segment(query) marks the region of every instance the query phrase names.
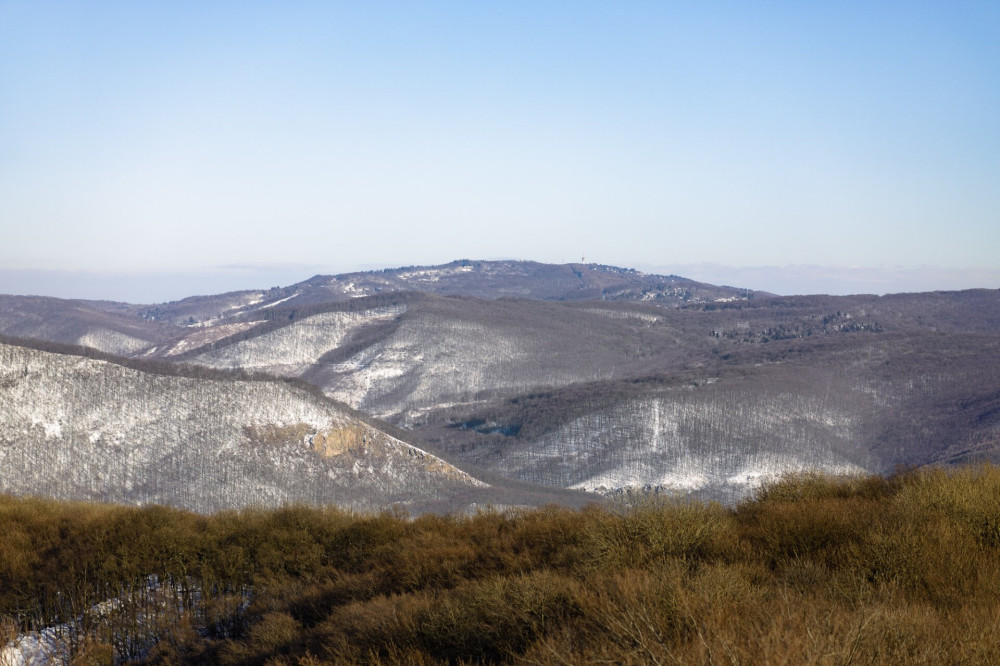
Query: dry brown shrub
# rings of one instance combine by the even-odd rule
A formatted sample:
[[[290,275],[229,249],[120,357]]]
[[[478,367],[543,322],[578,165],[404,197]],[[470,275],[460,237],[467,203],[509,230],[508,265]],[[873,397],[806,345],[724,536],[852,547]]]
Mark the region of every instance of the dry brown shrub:
[[[91,637],[87,637],[75,646],[69,661],[70,666],[109,666],[115,663],[115,657],[114,650],[111,644]]]
[[[362,602],[351,603],[332,609],[326,620],[318,625],[310,634],[306,646],[315,654],[335,663],[377,663],[378,658],[387,658],[394,652],[417,650],[415,618],[418,614],[427,612],[433,601],[425,594],[402,596],[381,596]]]
[[[771,500],[743,505],[739,511],[740,535],[754,549],[755,555],[772,566],[782,566],[799,558],[808,557],[824,563],[829,568],[835,568],[843,560],[845,550],[861,540],[874,523],[880,506],[864,498],[823,496],[808,500],[786,501]]]
[[[276,612],[268,612],[248,630],[248,638],[253,646],[262,651],[272,651],[286,646],[296,638],[299,632],[299,626],[295,619],[286,613]]]
[[[597,513],[589,510],[576,511],[561,507],[548,506],[540,509],[519,514],[510,521],[510,546],[513,552],[525,556],[514,565],[518,571],[542,567],[571,568],[578,565],[589,556],[589,549],[585,539],[586,526]],[[508,573],[515,573],[514,568],[509,568]]]
[[[881,500],[895,493],[901,481],[901,476],[885,477],[874,475],[830,475],[807,472],[786,474],[777,480],[763,485],[756,491],[750,503],[781,502],[798,502],[829,498],[858,498],[870,500]]]
[[[850,556],[850,563],[861,570],[872,584],[879,585],[897,586],[913,599],[952,606],[963,603],[965,599],[981,590],[984,583],[988,589],[996,590],[996,582],[985,578],[981,574],[996,572],[996,566],[988,567],[974,539],[949,521],[943,519],[931,522],[916,523],[906,522],[889,526],[877,526]]]
[[[604,570],[616,570],[647,566],[674,559],[680,559],[691,563],[704,561],[725,560],[734,557],[739,549],[733,514],[720,505],[668,500],[653,500],[620,513],[594,513],[585,524],[586,534],[585,548],[593,567]]]
[[[392,564],[380,569],[384,580],[380,585],[382,593],[405,592],[429,588],[449,589],[466,579],[475,568],[477,560],[477,548],[467,541],[437,532],[420,531],[411,539],[399,544],[390,559]]]
[[[1000,548],[1000,468],[989,464],[971,467],[952,469],[933,468],[920,471],[908,476],[893,502],[894,506],[911,520],[920,521],[940,517],[944,517],[958,524],[983,545],[994,548]]]
[[[595,657],[628,663],[636,660],[647,663],[670,663],[675,660],[675,653],[683,643],[691,637],[695,621],[683,601],[683,585],[687,567],[681,560],[675,560],[653,570],[629,569],[598,579],[581,597],[581,606],[587,622],[587,631],[582,640],[589,642],[588,651],[592,651]]]
[[[516,576],[500,576],[474,582],[438,597],[429,611],[420,615],[416,623],[419,640],[430,653],[452,660],[479,660],[498,661],[520,653],[534,640],[567,619],[579,615],[578,586],[574,579],[543,570]]]
[[[135,589],[151,572],[202,590],[174,632],[162,630],[163,640],[146,658],[151,663],[503,663],[673,663],[878,664],[995,663],[1000,623],[1000,473],[995,467],[911,472],[888,479],[784,479],[736,509],[638,496],[626,507],[481,513],[471,516],[424,516],[411,521],[395,514],[361,515],[298,506],[274,511],[251,510],[200,517],[164,509],[108,507],[0,497],[0,589],[0,614],[19,623],[13,630],[41,626],[54,617],[83,617],[92,605]],[[89,641],[96,660],[101,654],[103,627]]]
[[[17,620],[13,617],[5,615],[0,615],[0,647],[5,646],[19,635],[20,631],[20,626]]]

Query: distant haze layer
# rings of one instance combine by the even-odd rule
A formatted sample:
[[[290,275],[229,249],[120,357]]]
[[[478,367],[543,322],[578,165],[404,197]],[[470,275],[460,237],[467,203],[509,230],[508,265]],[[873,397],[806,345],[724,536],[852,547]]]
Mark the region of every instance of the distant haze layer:
[[[256,266],[226,266],[187,271],[130,273],[42,270],[0,270],[0,294],[35,295],[74,299],[103,300],[137,303],[158,303],[178,300],[191,296],[283,286],[296,283],[318,274],[332,274],[382,268],[389,266],[355,265],[333,266],[284,264]],[[702,263],[697,264],[648,265],[638,264],[636,268],[650,274],[677,275],[706,283],[733,286],[782,295],[823,293],[834,295],[845,295],[862,293],[879,294],[981,288],[1000,288],[1000,269],[960,269],[933,267],[857,267],[800,265],[794,266],[733,266]]]

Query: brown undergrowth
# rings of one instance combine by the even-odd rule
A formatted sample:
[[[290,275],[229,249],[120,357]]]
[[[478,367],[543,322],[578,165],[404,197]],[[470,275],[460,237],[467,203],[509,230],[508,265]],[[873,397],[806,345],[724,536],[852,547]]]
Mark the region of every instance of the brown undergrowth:
[[[331,509],[292,507],[274,511],[247,510],[206,517],[160,507],[134,508],[0,497],[0,625],[5,635],[60,623],[76,623],[69,649],[75,663],[106,663],[113,658],[153,663],[281,664],[594,663],[655,664],[995,664],[1000,626],[1000,468],[985,466],[861,478],[791,477],[765,487],[753,499],[734,508],[640,496],[614,506],[452,515],[355,515]]]

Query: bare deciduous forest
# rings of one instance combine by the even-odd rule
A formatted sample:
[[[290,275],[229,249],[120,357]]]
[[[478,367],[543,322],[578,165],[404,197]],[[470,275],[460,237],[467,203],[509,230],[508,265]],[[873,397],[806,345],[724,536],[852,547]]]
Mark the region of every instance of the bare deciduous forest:
[[[160,507],[134,508],[9,497],[0,498],[0,516],[7,532],[0,548],[0,626],[24,645],[35,628],[50,627],[44,647],[72,663],[105,663],[126,658],[149,664],[190,663],[242,664],[639,663],[994,664],[1000,612],[1000,469],[981,466],[839,479],[807,475],[764,486],[754,498],[731,508],[646,494],[625,494],[613,506],[450,515],[353,514],[333,509],[294,507],[200,515]]]

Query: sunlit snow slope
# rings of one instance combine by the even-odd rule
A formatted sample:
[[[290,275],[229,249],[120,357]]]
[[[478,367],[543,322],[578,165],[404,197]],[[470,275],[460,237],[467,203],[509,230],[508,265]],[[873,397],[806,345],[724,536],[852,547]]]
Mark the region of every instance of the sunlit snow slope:
[[[163,503],[204,512],[250,505],[275,505],[291,502],[328,503],[361,508],[376,508],[399,502],[416,507],[484,485],[455,467],[356,419],[332,403],[285,382],[159,375],[104,361],[0,344],[0,492],[48,495],[61,498],[140,503]]]

